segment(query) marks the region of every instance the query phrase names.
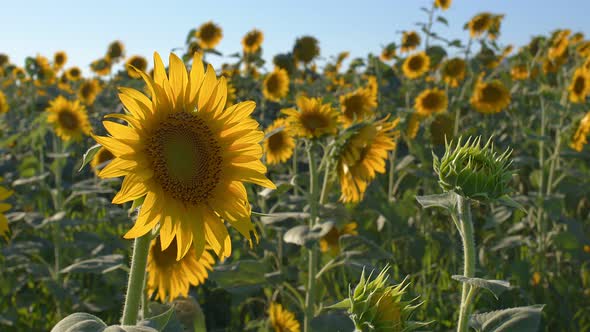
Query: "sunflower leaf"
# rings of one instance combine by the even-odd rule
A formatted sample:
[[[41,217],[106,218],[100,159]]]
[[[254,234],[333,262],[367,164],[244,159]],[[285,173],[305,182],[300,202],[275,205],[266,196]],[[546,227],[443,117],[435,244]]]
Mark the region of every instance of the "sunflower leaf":
[[[81,172],[84,167],[90,162],[99,150],[101,148],[101,144],[97,144],[91,147],[84,153],[81,165],[77,172]]]
[[[420,204],[423,208],[440,207],[452,211],[456,209],[457,199],[457,195],[454,191],[450,191],[443,194],[430,195],[424,196],[416,196],[416,199]]]
[[[499,295],[505,291],[510,289],[510,283],[506,281],[500,280],[493,280],[477,278],[470,278],[459,275],[453,275],[452,278],[453,279],[463,283],[466,283],[474,287],[486,289],[492,293],[497,300]]]
[[[545,305],[532,305],[534,306],[518,307],[495,311],[472,315],[469,322],[470,326],[479,332],[507,332],[511,331],[528,332],[535,332],[539,330],[542,310]]]

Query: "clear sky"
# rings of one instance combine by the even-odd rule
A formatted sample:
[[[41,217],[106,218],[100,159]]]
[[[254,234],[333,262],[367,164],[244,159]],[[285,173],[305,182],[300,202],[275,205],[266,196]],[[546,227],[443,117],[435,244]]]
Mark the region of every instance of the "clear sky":
[[[61,0],[1,0],[2,17],[0,23],[0,51],[9,55],[13,63],[23,65],[25,57],[40,53],[50,57],[56,50],[65,50],[69,56],[68,65],[77,65],[87,71],[89,62],[103,55],[109,42],[118,38],[125,43],[128,55],[138,54],[150,57],[154,50],[166,54],[173,48],[183,46],[187,31],[210,19],[221,25],[225,35],[218,49],[226,55],[241,50],[240,39],[251,28],[261,29],[265,33],[264,57],[269,60],[274,54],[290,50],[296,37],[308,34],[316,36],[320,42],[322,56],[327,57],[342,51],[350,51],[352,56],[365,56],[368,52],[379,53],[383,44],[400,40],[400,31],[414,28],[416,22],[425,20],[425,15],[419,8],[430,4],[432,0],[217,0],[169,1],[103,0],[83,1]],[[547,33],[557,28],[571,28],[574,32],[581,31],[590,39],[590,0],[453,0],[452,7],[443,14],[450,22],[449,28],[438,24],[436,31],[446,37],[466,39],[467,33],[462,30],[463,24],[477,12],[505,13],[500,43],[522,45],[533,35]],[[217,66],[223,59],[207,58]]]

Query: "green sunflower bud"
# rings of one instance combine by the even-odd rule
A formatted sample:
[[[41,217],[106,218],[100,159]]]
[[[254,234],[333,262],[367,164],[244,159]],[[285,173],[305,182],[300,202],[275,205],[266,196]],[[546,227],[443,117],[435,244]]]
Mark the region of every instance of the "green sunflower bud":
[[[451,143],[446,144],[446,152],[440,160],[434,155],[433,167],[439,178],[439,184],[445,192],[452,191],[465,197],[481,201],[489,201],[498,199],[509,193],[509,183],[512,177],[510,156],[512,151],[508,149],[501,154],[496,153],[490,138],[484,146],[480,147],[480,137],[474,139],[470,137],[463,145],[460,137],[454,150]]]
[[[403,332],[412,331],[422,327],[428,324],[409,320],[413,312],[421,303],[415,305],[411,305],[416,299],[404,302],[403,298],[406,289],[409,285],[405,280],[397,285],[390,285],[387,273],[390,267],[385,267],[376,278],[370,281],[372,273],[366,279],[364,269],[358,284],[355,288],[350,290],[350,294],[348,298],[330,307],[337,309],[347,309],[350,317],[354,324],[357,331]]]

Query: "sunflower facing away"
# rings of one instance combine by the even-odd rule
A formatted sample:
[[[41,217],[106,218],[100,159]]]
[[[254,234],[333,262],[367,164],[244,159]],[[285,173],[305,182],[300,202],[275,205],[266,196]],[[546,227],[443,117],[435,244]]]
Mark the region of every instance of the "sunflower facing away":
[[[447,83],[451,87],[458,87],[460,82],[464,80],[466,73],[466,64],[464,60],[460,58],[453,58],[444,62],[441,68],[441,76],[443,81]]]
[[[124,44],[120,41],[113,41],[108,47],[107,53],[106,56],[109,60],[114,61],[115,61],[125,56]]]
[[[250,31],[243,37],[242,42],[244,53],[256,53],[260,48],[262,44],[264,39],[264,35],[262,31],[255,29]]]
[[[510,104],[511,98],[510,93],[506,87],[498,80],[493,80],[489,82],[484,82],[481,75],[476,85],[470,101],[472,106],[480,113],[488,114],[501,112],[504,109]]]
[[[415,49],[419,46],[421,42],[421,38],[419,34],[417,32],[413,31],[404,31],[402,36],[401,47],[401,51],[402,53],[409,52]]]
[[[8,112],[9,110],[9,106],[5,95],[1,90],[0,92],[0,114],[3,114]]]
[[[263,82],[263,87],[262,92],[264,97],[269,100],[273,101],[278,102],[282,99],[288,94],[289,90],[289,83],[290,83],[288,74],[286,70],[277,67],[273,72],[267,75]]]
[[[492,24],[492,14],[485,12],[476,15],[468,22],[467,26],[470,32],[470,35],[472,38],[476,38],[487,32]]]
[[[114,155],[108,150],[103,147],[101,147],[94,156],[90,163],[91,168],[97,173],[99,172],[98,167],[101,167],[105,165],[105,163],[113,159]]]
[[[216,47],[219,43],[223,37],[223,33],[221,27],[217,25],[211,21],[210,21],[201,25],[196,32],[195,36],[198,40],[201,47],[205,49],[212,49]]]
[[[368,118],[372,116],[377,105],[376,95],[372,93],[372,90],[368,88],[360,88],[355,91],[341,96],[340,97],[340,102],[342,114],[341,119],[343,123],[347,126],[351,124],[355,121],[360,121]]]
[[[430,59],[425,52],[418,52],[407,57],[403,63],[402,70],[405,76],[410,79],[415,79],[420,77],[426,73],[429,69],[430,63]]]
[[[587,144],[587,137],[590,132],[590,113],[588,111],[582,119],[574,135],[570,144],[571,148],[579,152],[583,151],[583,147]]]
[[[116,158],[100,172],[99,176],[106,178],[125,176],[120,191],[113,199],[113,203],[120,204],[140,198],[145,198],[134,227],[124,237],[133,238],[142,236],[159,224],[163,251],[176,238],[178,249],[177,260],[183,257],[194,243],[196,257],[200,257],[207,242],[220,258],[228,257],[231,252],[231,242],[223,221],[228,222],[251,242],[251,233],[257,234],[250,219],[250,207],[243,181],[275,189],[274,184],[265,177],[266,167],[261,163],[263,132],[257,129],[259,124],[250,116],[256,105],[250,101],[240,103],[225,109],[227,90],[225,78],[217,79],[213,67],[209,65],[205,73],[200,53],[194,55],[191,70],[188,74],[183,62],[175,54],[170,54],[170,67],[168,76],[159,54],[154,53],[154,78],[138,71],[146,83],[151,95],[151,100],[137,90],[121,87],[120,99],[129,114],[113,114],[108,116],[125,120],[129,126],[107,121],[103,122],[111,136],[94,136],[95,140],[114,154]]]
[[[452,1],[450,0],[435,0],[434,5],[435,3],[435,7],[439,8],[442,10],[446,10],[451,7],[450,6]]]
[[[156,298],[162,301],[171,301],[180,296],[187,297],[190,286],[196,286],[204,283],[208,276],[208,269],[210,272],[215,262],[213,256],[206,250],[199,256],[196,255],[194,247],[191,247],[187,253],[179,260],[176,259],[178,249],[176,240],[173,240],[166,249],[162,249],[159,236],[151,242],[148,258],[147,269],[148,274],[147,283],[148,294],[152,294],[157,293]]]
[[[6,239],[8,239],[8,234],[9,229],[8,224],[8,220],[4,214],[7,211],[11,208],[10,204],[3,202],[14,193],[13,191],[6,188],[0,185],[0,235]],[[2,178],[0,178],[0,181],[2,181]]]
[[[384,47],[381,53],[380,58],[383,61],[389,61],[394,59],[396,54],[396,47],[395,43],[391,43]]]
[[[269,317],[270,323],[275,332],[300,332],[300,323],[296,319],[294,314],[286,309],[280,304],[274,302],[270,304],[268,314],[269,312]]]
[[[328,134],[336,134],[338,127],[338,113],[331,107],[330,103],[322,103],[322,98],[309,98],[301,95],[297,100],[297,110],[293,109],[286,109],[281,112],[288,116],[287,121],[292,132],[296,137],[315,138]]]
[[[346,224],[339,228],[335,226],[324,236],[321,238],[319,243],[321,252],[329,252],[333,256],[337,256],[340,252],[340,244],[339,240],[341,236],[346,235],[358,235],[357,226],[358,226],[356,222],[351,222]]]
[[[112,60],[107,57],[99,59],[98,59],[91,62],[90,67],[93,72],[100,76],[105,76],[111,73]]]
[[[590,92],[590,72],[583,68],[579,68],[575,70],[572,81],[568,89],[569,91],[569,100],[573,103],[581,103],[585,102],[586,98]]]
[[[125,67],[128,75],[132,78],[138,79],[142,77],[140,73],[138,72],[145,72],[147,68],[148,64],[146,59],[144,57],[137,55],[130,57],[126,62]],[[131,68],[135,66],[135,69]]]
[[[79,101],[70,101],[62,96],[59,96],[50,102],[46,110],[48,114],[47,122],[53,125],[56,135],[65,141],[78,141],[82,139],[82,135],[91,135],[91,128],[85,108]]]
[[[305,37],[298,38],[295,43],[293,50],[294,55],[296,60],[304,63],[305,64],[309,63],[316,57],[320,54],[320,49],[318,44],[318,40],[314,37],[310,36],[303,36]]]
[[[397,126],[399,120],[389,121],[386,118],[381,120],[370,123],[363,124],[348,140],[342,147],[338,157],[337,168],[337,172],[342,192],[340,200],[344,202],[360,202],[363,198],[366,189],[369,183],[375,178],[376,173],[385,173],[385,161],[388,156],[388,152],[393,150],[396,146],[395,140],[399,133],[393,129]]]
[[[63,68],[63,67],[67,61],[67,54],[63,51],[59,51],[54,54],[54,63],[53,61],[54,69],[57,70]]]
[[[292,156],[295,146],[295,142],[288,129],[288,124],[286,120],[282,118],[278,118],[265,130],[266,137],[264,144],[264,149],[267,164],[271,165],[285,162]]]
[[[92,105],[98,95],[102,91],[99,82],[95,79],[91,79],[93,80],[88,80],[82,83],[78,91],[78,97],[84,104],[88,105]]]
[[[416,97],[414,107],[417,113],[424,117],[430,116],[436,113],[444,112],[448,106],[448,100],[447,96],[445,92],[436,88],[431,89],[426,89]]]

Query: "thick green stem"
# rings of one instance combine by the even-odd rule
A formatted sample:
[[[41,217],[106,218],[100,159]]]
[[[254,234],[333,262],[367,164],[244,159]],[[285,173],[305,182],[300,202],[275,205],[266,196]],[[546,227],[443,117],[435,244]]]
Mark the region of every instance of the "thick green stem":
[[[310,332],[311,330],[310,323],[314,316],[315,294],[315,280],[317,260],[317,246],[315,245],[308,249],[308,281],[305,301],[304,324],[304,332]],[[310,217],[308,224],[310,228],[316,224],[318,215],[319,205],[319,176],[317,168],[317,164],[314,153],[315,142],[311,142],[307,147],[307,151],[309,163],[310,182],[309,189],[309,195]]]
[[[138,314],[144,288],[145,272],[146,271],[147,259],[151,238],[151,233],[147,233],[146,235],[135,239],[134,243],[133,254],[131,263],[131,267],[129,275],[127,292],[124,307],[122,321],[122,325],[135,325],[137,322]]]
[[[464,277],[471,278],[475,276],[475,249],[474,232],[471,214],[470,204],[469,200],[461,196],[458,196],[457,204],[458,214],[458,218],[462,239],[464,251]],[[471,295],[471,287],[468,283],[463,283],[459,318],[457,332],[468,332],[468,320],[470,313],[471,302],[473,295]]]

